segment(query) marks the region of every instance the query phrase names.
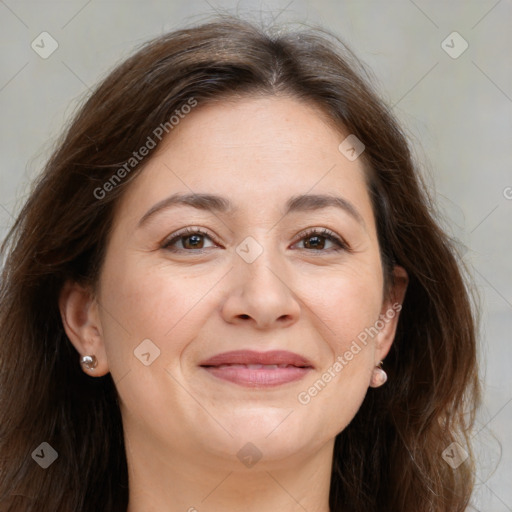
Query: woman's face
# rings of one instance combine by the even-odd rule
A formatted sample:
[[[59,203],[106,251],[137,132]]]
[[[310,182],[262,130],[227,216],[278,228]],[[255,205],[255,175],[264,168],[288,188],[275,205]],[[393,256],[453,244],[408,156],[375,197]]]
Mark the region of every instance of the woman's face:
[[[406,284],[399,278],[394,298],[383,302],[383,276],[375,225],[361,159],[338,149],[345,137],[328,125],[320,113],[311,106],[287,97],[264,97],[201,106],[180,121],[129,188],[119,204],[101,275],[97,298],[97,357],[105,357],[119,394],[125,431],[130,443],[140,444],[157,456],[182,457],[203,462],[206,454],[227,467],[247,455],[274,463],[306,456],[328,445],[353,418],[367,392],[373,368],[386,355],[393,338],[398,315],[396,301],[401,302]],[[187,195],[188,201],[167,201]],[[208,363],[210,358],[234,351]]]

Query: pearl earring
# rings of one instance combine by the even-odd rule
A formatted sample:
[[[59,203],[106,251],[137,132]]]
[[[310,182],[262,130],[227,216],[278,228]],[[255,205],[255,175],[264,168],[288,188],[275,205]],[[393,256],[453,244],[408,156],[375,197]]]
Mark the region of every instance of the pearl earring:
[[[96,368],[97,364],[97,358],[93,355],[85,355],[80,358],[80,364],[84,367],[89,370],[92,370]]]
[[[374,368],[371,379],[370,384],[370,386],[375,388],[378,387],[382,386],[387,380],[387,374],[382,368],[383,361],[379,361],[381,362]]]

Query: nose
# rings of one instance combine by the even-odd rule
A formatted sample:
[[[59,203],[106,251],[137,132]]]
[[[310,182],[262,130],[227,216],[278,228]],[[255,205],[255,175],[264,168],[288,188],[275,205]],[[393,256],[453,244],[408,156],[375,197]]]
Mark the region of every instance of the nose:
[[[237,256],[234,269],[230,274],[229,292],[222,306],[222,316],[226,322],[234,324],[251,324],[255,327],[262,330],[290,326],[298,320],[301,309],[300,304],[295,295],[291,277],[283,265],[278,265],[277,258],[270,255],[270,251],[265,250],[253,263],[248,263]]]

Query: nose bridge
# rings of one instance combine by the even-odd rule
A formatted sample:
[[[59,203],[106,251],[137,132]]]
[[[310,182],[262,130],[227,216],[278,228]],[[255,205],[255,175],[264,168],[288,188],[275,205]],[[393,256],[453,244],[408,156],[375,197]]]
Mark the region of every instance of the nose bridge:
[[[237,246],[236,251],[235,269],[232,275],[235,281],[224,307],[224,313],[229,317],[230,321],[244,319],[253,321],[260,327],[267,327],[272,325],[276,322],[289,322],[297,318],[300,311],[299,305],[288,281],[288,274],[283,257],[274,238],[270,235],[259,237],[259,241],[252,237],[247,237]]]
[[[240,260],[236,263],[241,277],[248,282],[245,284],[264,284],[280,290],[284,287],[286,290],[286,269],[281,252],[277,242],[271,233],[267,231],[261,234],[257,239],[252,236],[248,236],[237,246],[236,251]]]

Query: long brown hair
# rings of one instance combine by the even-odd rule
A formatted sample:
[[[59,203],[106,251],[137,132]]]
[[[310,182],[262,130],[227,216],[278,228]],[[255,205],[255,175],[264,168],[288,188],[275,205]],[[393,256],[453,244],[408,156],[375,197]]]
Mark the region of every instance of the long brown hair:
[[[93,379],[81,371],[77,352],[65,335],[58,307],[58,295],[66,279],[96,285],[116,205],[134,177],[144,168],[144,162],[126,165],[161,125],[171,134],[170,117],[193,97],[200,105],[232,96],[288,94],[323,109],[334,125],[358,138],[365,144],[364,159],[387,283],[394,263],[405,267],[410,279],[394,342],[384,365],[390,379],[381,389],[370,389],[357,415],[336,438],[330,492],[331,511],[456,512],[466,509],[473,487],[473,458],[468,436],[480,398],[476,348],[476,309],[464,270],[449,239],[435,219],[432,202],[412,159],[406,138],[389,109],[378,99],[361,64],[338,38],[324,31],[273,32],[234,17],[224,16],[199,26],[166,34],[147,43],[106,77],[76,114],[31,192],[1,249],[6,257],[0,288],[0,511],[127,511],[128,483],[121,416],[114,382],[109,374]],[[45,441],[58,452],[58,460],[45,470],[33,461],[32,453]],[[441,455],[456,440],[468,452],[469,458],[454,470]]]

